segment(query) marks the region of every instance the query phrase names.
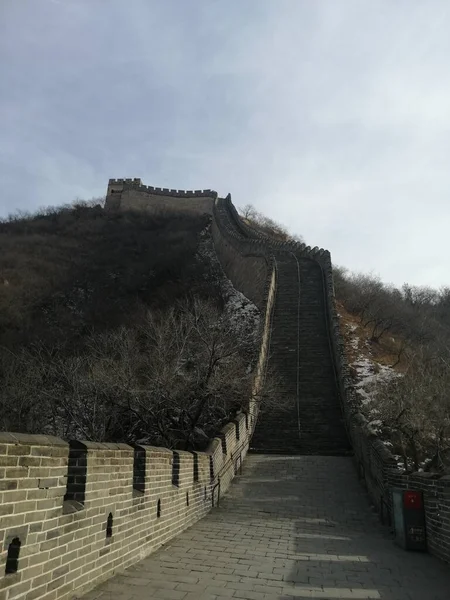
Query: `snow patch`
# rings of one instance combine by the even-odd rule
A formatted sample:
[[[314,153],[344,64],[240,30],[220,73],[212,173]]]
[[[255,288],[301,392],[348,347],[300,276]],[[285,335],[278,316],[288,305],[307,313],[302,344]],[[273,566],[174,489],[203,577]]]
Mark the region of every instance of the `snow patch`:
[[[353,350],[358,350],[360,341],[360,338],[356,335],[354,333],[357,328],[357,325],[353,324],[347,324],[347,328],[350,335],[350,346],[351,346]]]
[[[355,370],[357,382],[355,384],[356,392],[360,397],[363,405],[373,401],[377,394],[379,388],[387,383],[392,379],[401,376],[401,375],[388,366],[383,365],[361,355],[352,365]]]

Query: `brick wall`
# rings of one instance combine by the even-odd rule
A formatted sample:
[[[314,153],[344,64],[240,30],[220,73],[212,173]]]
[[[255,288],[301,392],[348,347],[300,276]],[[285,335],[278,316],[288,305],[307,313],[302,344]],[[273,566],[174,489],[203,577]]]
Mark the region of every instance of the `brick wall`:
[[[255,422],[251,416],[240,413],[234,422],[224,428],[220,437],[213,440],[207,452],[190,453],[146,446],[135,449],[127,445],[78,442],[72,446],[58,438],[0,433],[0,544],[0,599],[51,600],[67,598],[75,593],[80,594],[147,555],[205,515],[226,491],[246,454]],[[14,559],[18,540],[21,544],[17,564]],[[70,495],[76,488],[77,501]]]
[[[263,314],[266,312],[268,291],[274,267],[273,257],[265,244],[246,239],[238,232],[229,212],[228,204],[230,198],[224,199],[216,199],[213,209],[212,235],[217,255],[224,271],[235,287],[256,304]]]
[[[423,492],[424,499],[428,549],[430,553],[445,561],[450,563],[450,476],[446,475],[420,472],[416,473],[405,474],[397,468],[396,460],[372,431],[365,418],[359,412],[355,411],[347,414],[350,434],[354,450],[355,463],[360,477],[366,488],[373,504],[377,510],[383,523],[387,525],[393,525],[393,511],[392,488],[409,489]]]
[[[208,214],[212,214],[213,198],[198,198],[194,197],[190,198],[174,198],[152,194],[135,190],[126,190],[121,195],[120,203],[123,210],[136,210],[148,212],[158,212],[174,208],[174,200],[176,203],[176,208],[183,211],[204,213]]]
[[[218,194],[211,190],[177,190],[143,185],[140,179],[109,179],[105,206],[107,210],[119,209],[124,210],[134,210],[155,213],[168,209],[212,214],[213,203]]]

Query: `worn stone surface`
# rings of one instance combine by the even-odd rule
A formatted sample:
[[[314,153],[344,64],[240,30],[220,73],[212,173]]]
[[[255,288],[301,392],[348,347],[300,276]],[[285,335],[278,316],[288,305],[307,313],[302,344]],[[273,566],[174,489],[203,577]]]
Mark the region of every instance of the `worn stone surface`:
[[[232,485],[230,492],[212,513],[158,551],[87,595],[86,600],[119,600],[170,599],[191,600],[236,598],[251,600],[288,600],[312,598],[331,599],[430,600],[448,600],[450,596],[450,567],[427,554],[405,552],[394,544],[387,530],[380,525],[377,517],[370,509],[366,494],[357,480],[351,459],[346,457],[250,455],[245,462],[243,476]]]
[[[271,360],[277,374],[282,377],[281,394],[284,401],[282,407],[261,414],[251,444],[252,450],[264,453],[294,454],[341,455],[349,454],[350,446],[346,433],[338,393],[328,335],[323,277],[318,263],[306,258],[298,258],[293,255],[277,256],[277,287],[270,348]]]

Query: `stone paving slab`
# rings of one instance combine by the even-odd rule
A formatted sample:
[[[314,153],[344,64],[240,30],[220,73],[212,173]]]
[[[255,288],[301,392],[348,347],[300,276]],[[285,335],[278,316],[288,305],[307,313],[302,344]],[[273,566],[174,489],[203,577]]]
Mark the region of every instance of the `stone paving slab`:
[[[243,600],[364,599],[397,600],[450,600],[450,567],[427,554],[406,552],[394,544],[387,530],[380,525],[357,478],[350,458],[338,457],[249,455],[244,464],[244,474],[234,482],[229,493],[208,516],[158,551],[84,596],[84,600],[221,600],[233,598]]]

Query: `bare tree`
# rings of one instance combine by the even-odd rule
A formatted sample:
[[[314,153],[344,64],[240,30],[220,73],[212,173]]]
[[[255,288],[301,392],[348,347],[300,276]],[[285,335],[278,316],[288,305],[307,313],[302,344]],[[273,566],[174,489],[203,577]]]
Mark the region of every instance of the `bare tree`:
[[[278,223],[272,219],[266,216],[255,208],[252,204],[248,204],[241,208],[239,210],[240,215],[254,227],[270,237],[282,240],[291,240],[296,241],[299,243],[303,243],[303,238],[297,234],[291,235],[286,227]]]
[[[239,212],[244,219],[255,221],[255,222],[259,220],[262,215],[256,209],[252,204],[248,204],[243,207],[239,208]]]
[[[448,393],[450,381],[449,359],[443,357],[431,364],[426,359],[423,349],[416,354],[405,376],[393,378],[389,383],[380,384],[375,391],[374,399],[371,405],[363,407],[372,419],[375,415],[385,435],[394,445],[394,451],[401,456],[406,469],[413,468],[417,470],[427,462],[450,450],[450,400]]]
[[[405,284],[401,290],[383,283],[376,277],[358,274],[350,274],[343,268],[334,268],[334,279],[336,296],[344,305],[348,311],[358,316],[362,325],[369,328],[369,338],[376,344],[388,332],[395,334],[397,342],[397,356],[392,366],[397,366],[401,360],[407,371],[403,377],[393,377],[389,383],[379,383],[371,391],[372,400],[362,404],[361,409],[376,426],[385,439],[393,443],[395,452],[402,457],[405,468],[418,468],[427,464],[434,468],[442,468],[450,455],[450,402],[448,391],[450,387],[449,353],[450,343],[450,303],[445,289],[438,292],[426,287],[416,287]]]
[[[211,303],[194,298],[179,303],[166,311],[148,312],[144,320],[133,327],[122,327],[106,333],[91,335],[83,354],[67,357],[39,348],[9,358],[7,381],[0,394],[4,427],[17,430],[17,425],[30,432],[47,432],[67,438],[81,438],[98,441],[137,442],[187,449],[204,447],[212,436],[241,409],[247,409],[251,399],[264,406],[278,401],[269,377],[266,386],[256,397],[252,397],[252,366],[256,351],[254,335],[246,331],[239,337],[227,313],[222,313]]]

